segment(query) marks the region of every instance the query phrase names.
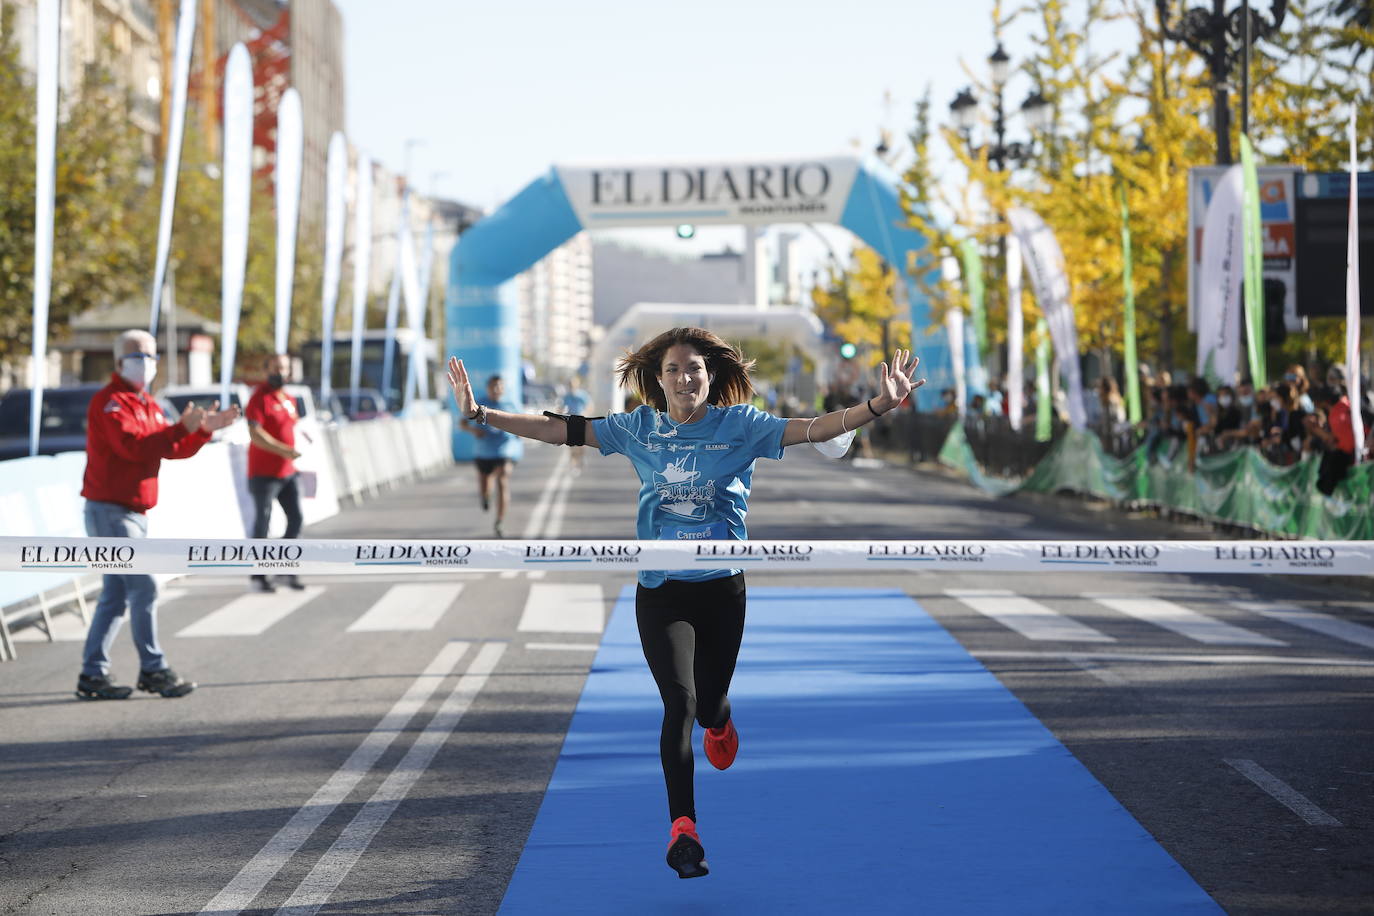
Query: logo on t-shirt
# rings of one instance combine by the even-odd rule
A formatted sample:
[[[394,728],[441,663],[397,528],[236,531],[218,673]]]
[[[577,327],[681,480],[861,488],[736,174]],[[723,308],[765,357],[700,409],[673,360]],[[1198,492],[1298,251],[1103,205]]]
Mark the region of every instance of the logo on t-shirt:
[[[662,472],[654,472],[654,484],[663,510],[678,517],[700,521],[706,517],[707,508],[714,502],[716,489],[713,480],[697,483],[700,473],[696,468],[696,455],[686,455],[667,464]]]

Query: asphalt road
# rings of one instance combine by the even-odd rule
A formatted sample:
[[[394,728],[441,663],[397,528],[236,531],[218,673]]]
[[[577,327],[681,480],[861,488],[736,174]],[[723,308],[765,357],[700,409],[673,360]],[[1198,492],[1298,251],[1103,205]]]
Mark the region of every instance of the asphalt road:
[[[604,617],[628,576],[550,572],[312,578],[302,595],[249,596],[243,580],[197,577],[168,585],[159,624],[170,663],[201,686],[187,699],[89,703],[72,698],[81,650],[71,617],[51,644],[30,630],[15,661],[0,665],[0,914],[159,914],[212,912],[495,913],[525,843],[593,657]],[[1238,913],[1374,913],[1374,600],[1346,584],[1287,576],[881,573],[806,575],[807,585],[900,587],[913,597],[1019,698],[1227,912]],[[992,499],[957,481],[904,469],[831,462],[798,447],[783,462],[760,462],[751,503],[751,533],[758,537],[1130,538],[1210,536],[1204,531],[1053,499]],[[623,537],[633,533],[634,480],[622,460],[588,454],[580,475],[567,472],[568,451],[533,446],[518,469],[508,536]],[[467,468],[392,490],[307,531],[309,536],[476,537],[490,532]],[[116,676],[132,683],[138,663],[126,634],[115,652]],[[758,571],[750,584],[795,586],[797,575]]]

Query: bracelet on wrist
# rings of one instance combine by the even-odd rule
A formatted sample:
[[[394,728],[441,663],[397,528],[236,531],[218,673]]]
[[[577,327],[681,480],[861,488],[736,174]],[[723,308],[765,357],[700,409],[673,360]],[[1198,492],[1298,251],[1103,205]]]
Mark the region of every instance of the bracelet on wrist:
[[[872,397],[866,403],[867,408],[868,408],[875,418],[883,416],[881,415],[883,414],[875,410],[872,404]]]

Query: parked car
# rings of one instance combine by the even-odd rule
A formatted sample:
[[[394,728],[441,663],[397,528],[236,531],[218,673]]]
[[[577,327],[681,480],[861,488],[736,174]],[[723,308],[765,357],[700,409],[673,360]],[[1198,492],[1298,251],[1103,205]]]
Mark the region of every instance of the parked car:
[[[163,387],[158,395],[170,402],[176,416],[180,416],[187,404],[193,402],[207,409],[217,409],[219,405],[221,390],[219,385],[209,386],[176,385]],[[251,391],[248,386],[240,384],[231,384],[229,392],[230,406],[236,406],[242,409],[246,407]]]
[[[39,454],[49,455],[73,451],[84,451],[86,446],[87,411],[91,398],[104,386],[98,383],[44,389],[39,437]],[[31,404],[31,389],[15,387],[0,397],[0,460],[29,456]]]
[[[374,389],[360,388],[358,389],[336,389],[331,393],[338,401],[344,416],[353,421],[358,421],[390,416],[385,399],[380,391]]]

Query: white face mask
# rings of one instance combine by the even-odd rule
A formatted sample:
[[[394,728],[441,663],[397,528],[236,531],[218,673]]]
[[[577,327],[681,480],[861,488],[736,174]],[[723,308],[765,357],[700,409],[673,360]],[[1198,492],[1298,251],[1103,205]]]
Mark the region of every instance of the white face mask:
[[[1218,397],[1218,402],[1221,407],[1229,407],[1232,403],[1232,398],[1229,396],[1223,395]]]
[[[1246,407],[1253,405],[1254,401],[1254,395],[1239,395],[1239,404]]]
[[[1271,399],[1270,404],[1271,409],[1275,411],[1280,411],[1284,408],[1282,402],[1276,399]]]
[[[126,356],[120,360],[120,375],[130,384],[139,388],[146,388],[152,384],[157,372],[157,361],[139,356]]]

